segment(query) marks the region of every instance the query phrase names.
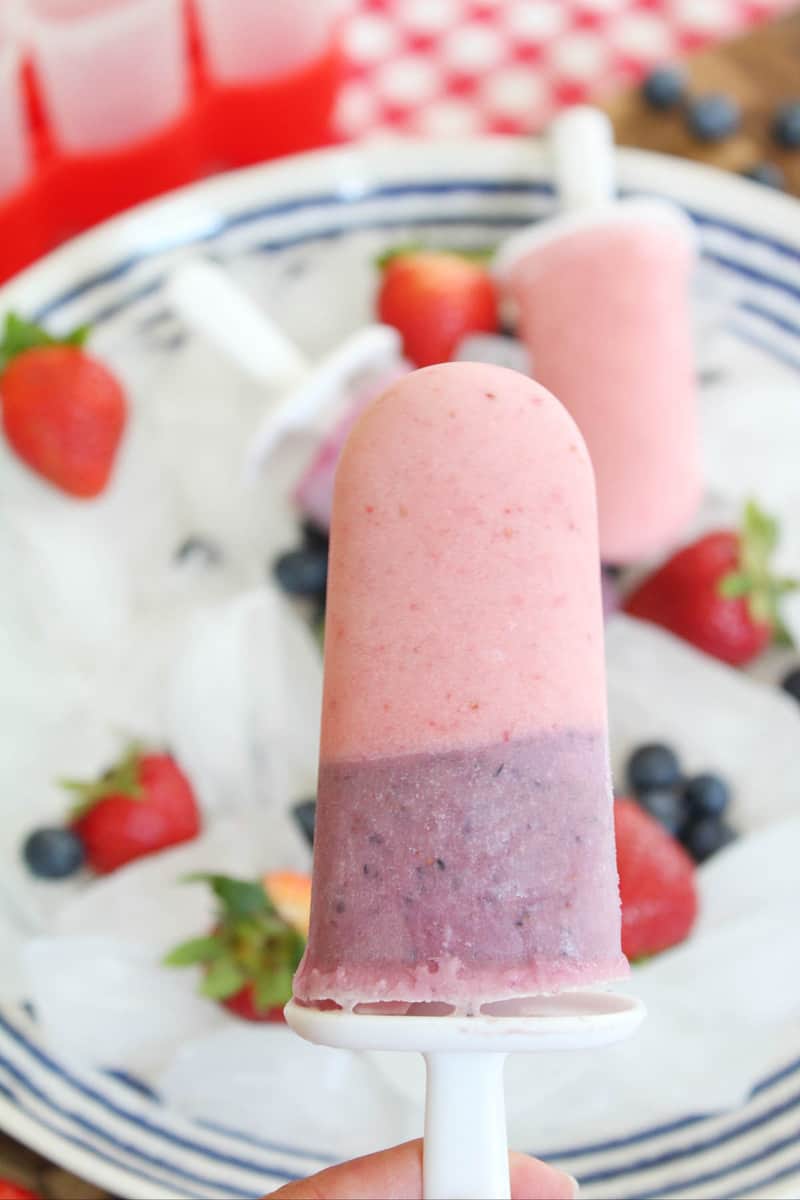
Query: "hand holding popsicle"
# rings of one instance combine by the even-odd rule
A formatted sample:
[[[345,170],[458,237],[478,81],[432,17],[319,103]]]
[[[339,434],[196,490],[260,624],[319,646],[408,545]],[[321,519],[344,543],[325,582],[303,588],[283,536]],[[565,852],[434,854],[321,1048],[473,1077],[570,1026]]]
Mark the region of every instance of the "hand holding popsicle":
[[[418,1140],[323,1171],[311,1179],[289,1184],[270,1194],[265,1200],[306,1200],[313,1195],[318,1200],[397,1200],[422,1200],[422,1142]],[[510,1158],[511,1200],[574,1200],[578,1193],[576,1181],[571,1177],[525,1155],[512,1154]]]

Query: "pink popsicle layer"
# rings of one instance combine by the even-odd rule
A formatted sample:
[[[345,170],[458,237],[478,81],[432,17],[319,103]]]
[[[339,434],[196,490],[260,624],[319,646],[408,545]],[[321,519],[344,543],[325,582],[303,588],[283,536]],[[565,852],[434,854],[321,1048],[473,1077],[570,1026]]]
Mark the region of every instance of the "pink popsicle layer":
[[[595,505],[592,472],[581,436],[562,407],[542,387],[516,372],[486,364],[452,363],[415,372],[389,390],[360,420],[345,447],[337,476],[329,567],[321,757],[325,761],[491,744],[563,728],[584,729],[605,727],[605,684]]]
[[[514,372],[488,365],[459,363],[427,368],[405,378],[368,409],[351,434],[338,468],[331,533],[322,734],[310,941],[294,983],[301,1003],[358,1004],[436,1002],[474,1013],[485,1003],[607,980],[627,972],[620,948],[620,920],[607,749],[603,640],[593,479],[586,449],[569,415],[540,385]]]
[[[624,563],[661,552],[678,540],[699,504],[702,483],[698,440],[694,364],[689,311],[689,281],[694,262],[694,243],[688,221],[665,204],[625,200],[603,214],[564,218],[531,231],[533,241],[516,256],[501,251],[501,278],[519,310],[520,330],[534,360],[536,377],[559,397],[577,422],[588,447],[596,474],[601,555],[606,562]]]

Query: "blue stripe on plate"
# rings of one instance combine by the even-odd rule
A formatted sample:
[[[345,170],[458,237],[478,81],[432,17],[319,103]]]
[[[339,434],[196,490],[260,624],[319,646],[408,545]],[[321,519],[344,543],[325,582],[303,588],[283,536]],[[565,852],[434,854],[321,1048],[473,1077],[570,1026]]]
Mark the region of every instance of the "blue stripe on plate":
[[[570,1159],[623,1149],[717,1119],[723,1119],[734,1114],[725,1112],[691,1114],[682,1118],[648,1127],[623,1137],[576,1147],[561,1148],[544,1153],[540,1150],[535,1152],[545,1158]],[[800,1073],[800,1058],[797,1058],[764,1078],[753,1087],[749,1095],[750,1100],[762,1095],[771,1088],[785,1081],[792,1076]],[[796,1098],[800,1102],[800,1092]]]
[[[726,324],[726,328],[738,338],[743,341],[762,350],[778,361],[791,368],[800,371],[800,357],[794,356],[765,337],[760,336],[741,322],[731,318]]]
[[[778,314],[756,302],[746,300],[737,302],[737,310],[749,313],[767,320],[794,338],[800,337],[800,325]]]
[[[776,1183],[800,1173],[800,1157],[795,1162],[775,1172],[750,1182],[747,1186],[748,1193],[759,1192]],[[740,1200],[742,1192],[739,1190],[718,1196],[717,1200]]]
[[[93,1141],[87,1145],[96,1146],[98,1138],[118,1150],[155,1168],[202,1187],[229,1188],[233,1196],[246,1198],[252,1194],[247,1190],[234,1188],[224,1181],[211,1180],[173,1160],[165,1159],[150,1153],[140,1145],[132,1144],[123,1140],[73,1109],[64,1108],[7,1059],[0,1056],[0,1065],[17,1083],[50,1111],[58,1115],[90,1136]],[[273,1174],[284,1180],[295,1180],[298,1174],[279,1170],[265,1168],[254,1173],[262,1175]],[[240,1166],[236,1162],[217,1155],[205,1155],[224,1164]],[[198,1147],[201,1153],[205,1153],[205,1148]]]
[[[742,277],[758,283],[773,290],[783,292],[794,300],[800,302],[800,287],[794,286],[786,281],[777,279],[772,275],[759,268],[750,266],[738,259],[732,259],[728,256],[715,251],[703,249],[702,254],[704,258],[717,264]]]
[[[112,1165],[116,1168],[127,1170],[138,1177],[161,1188],[168,1187],[170,1191],[186,1196],[186,1200],[197,1200],[196,1194],[170,1184],[161,1177],[155,1176],[137,1166],[128,1167],[118,1159],[106,1153],[97,1146],[96,1142],[88,1142],[62,1130],[59,1126],[42,1117],[22,1101],[19,1096],[0,1084],[0,1092],[27,1116],[48,1132],[76,1147],[86,1151],[94,1157]],[[247,1200],[253,1200],[252,1194],[248,1194]]]
[[[0,1012],[0,1028],[32,1058],[57,1078],[68,1084],[77,1092],[96,1103],[105,1111],[110,1111],[121,1120],[145,1131],[156,1138],[190,1151],[199,1153],[236,1168],[259,1173],[276,1172],[272,1164],[247,1160],[215,1150],[211,1150],[207,1144],[194,1141],[187,1137],[164,1129],[160,1124],[150,1121],[143,1115],[120,1106],[107,1095],[97,1091],[82,1080],[71,1074],[67,1069],[32,1042]],[[316,1160],[317,1156],[301,1149],[264,1141],[264,1149],[304,1160]],[[284,1167],[277,1169],[289,1179],[295,1175],[286,1175]]]
[[[684,1192],[724,1178],[755,1164],[762,1162],[766,1159],[796,1144],[800,1135],[800,1124],[797,1130],[787,1137],[782,1138],[763,1147],[758,1151],[725,1166],[686,1178],[662,1182],[657,1189],[646,1192],[637,1189],[637,1200],[658,1200],[666,1195],[671,1197],[678,1192]]]
[[[202,244],[225,232],[261,221],[315,208],[334,208],[347,206],[353,210],[357,205],[384,199],[390,200],[415,195],[449,195],[458,193],[500,195],[550,195],[553,191],[551,184],[538,180],[495,181],[487,180],[450,180],[437,182],[413,182],[367,189],[356,196],[346,191],[296,198],[270,205],[262,206],[210,221],[203,232],[153,242],[138,253],[130,255],[113,266],[82,281],[39,308],[34,316],[38,321],[52,315],[61,307],[78,299],[87,292],[120,278],[142,262],[189,244]],[[767,246],[784,257],[798,260],[798,251],[786,243],[694,209],[687,209],[688,214],[698,226],[715,227],[729,232],[745,242]],[[524,217],[509,219],[515,225],[524,224]],[[484,214],[479,214],[481,224],[488,220]],[[768,276],[764,281],[776,284]]]
[[[690,1142],[684,1146],[662,1152],[653,1156],[636,1159],[625,1165],[617,1168],[592,1172],[583,1176],[583,1182],[587,1184],[621,1178],[668,1164],[712,1150],[737,1138],[741,1135],[763,1126],[793,1110],[800,1108],[800,1093],[796,1093],[786,1101],[772,1107],[761,1114],[704,1139]],[[738,1169],[739,1165],[747,1165],[743,1159],[741,1164],[726,1167],[726,1171]],[[694,1183],[703,1182],[699,1177]]]

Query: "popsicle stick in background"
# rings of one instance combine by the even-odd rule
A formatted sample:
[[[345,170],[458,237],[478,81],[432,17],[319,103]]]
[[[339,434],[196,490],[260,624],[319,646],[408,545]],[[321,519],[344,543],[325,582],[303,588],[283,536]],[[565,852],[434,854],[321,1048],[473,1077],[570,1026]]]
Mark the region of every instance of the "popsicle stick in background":
[[[262,83],[274,77],[296,70],[324,53],[333,35],[337,15],[342,6],[338,0],[204,0],[195,0],[209,71],[214,82],[231,85]]]
[[[189,100],[188,53],[181,0],[28,0],[25,24],[49,120],[58,148],[66,154],[89,154],[116,149],[158,132],[178,117]]]
[[[215,346],[266,389],[265,416],[249,447],[243,469],[245,482],[254,482],[275,447],[287,433],[312,425],[341,393],[351,379],[364,371],[391,368],[401,362],[401,339],[396,329],[379,323],[359,329],[319,362],[312,364],[261,308],[222,269],[202,260],[190,260],[177,269],[166,283],[166,296],[185,323]]]
[[[3,18],[0,14],[0,203],[26,182],[31,169],[31,156],[28,131],[22,91],[21,60],[19,48],[10,38],[3,26]]]

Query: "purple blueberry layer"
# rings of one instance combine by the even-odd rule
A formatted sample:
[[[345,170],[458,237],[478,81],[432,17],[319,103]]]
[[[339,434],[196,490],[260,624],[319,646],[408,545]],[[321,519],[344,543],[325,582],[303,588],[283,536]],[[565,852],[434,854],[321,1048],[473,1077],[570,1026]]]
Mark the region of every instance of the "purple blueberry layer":
[[[620,976],[627,970],[620,949],[620,917],[606,742],[604,735],[572,731],[520,740],[476,750],[322,764],[319,783],[311,928],[308,951],[295,982],[296,995],[307,1002],[334,1000],[348,1008],[359,1002],[437,1000],[467,1008],[515,995],[563,988]]]

